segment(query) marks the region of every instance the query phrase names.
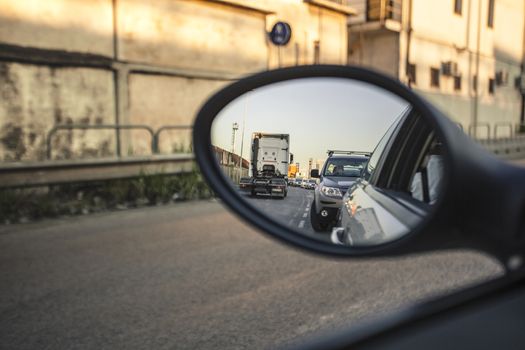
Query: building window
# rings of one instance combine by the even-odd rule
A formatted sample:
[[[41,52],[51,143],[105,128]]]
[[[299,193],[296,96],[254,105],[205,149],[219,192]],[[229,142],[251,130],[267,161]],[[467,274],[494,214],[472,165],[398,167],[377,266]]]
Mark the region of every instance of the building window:
[[[495,80],[496,79],[492,78],[490,80],[489,78],[489,83],[488,90],[489,94],[493,95],[495,91]]]
[[[488,27],[493,28],[494,26],[494,12],[495,0],[489,0],[488,13],[488,18],[487,23]]]
[[[461,77],[459,74],[458,76],[454,76],[454,90],[457,91],[461,91]]]
[[[477,76],[478,75],[474,75],[473,77],[472,84],[472,88],[474,92],[477,92],[478,81]]]
[[[416,65],[414,64],[409,63],[407,67],[407,76],[410,84],[416,84]]]
[[[462,0],[455,0],[454,3],[454,13],[460,15],[462,14]]]
[[[440,85],[440,70],[437,68],[430,68],[431,81],[430,83],[431,87],[439,87]]]

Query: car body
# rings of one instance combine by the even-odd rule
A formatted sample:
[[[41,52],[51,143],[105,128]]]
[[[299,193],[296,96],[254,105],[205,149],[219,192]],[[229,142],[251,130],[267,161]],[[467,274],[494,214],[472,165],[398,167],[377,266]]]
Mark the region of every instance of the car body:
[[[247,193],[251,193],[253,186],[253,179],[249,177],[241,177],[239,181],[239,189],[243,192]]]
[[[325,163],[319,176],[319,183],[315,188],[314,197],[310,211],[310,221],[315,231],[320,232],[330,230],[337,220],[342,203],[343,196],[351,185],[360,177],[365,165],[368,161],[369,157],[369,153],[346,151],[329,151],[329,156]]]
[[[392,124],[376,147],[362,175],[348,190],[342,200],[338,223],[332,230],[331,240],[333,243],[354,246],[375,245],[394,240],[412,229],[413,223],[420,222],[428,215],[432,205],[436,201],[443,170],[441,159],[441,148],[427,124],[419,115],[409,108]],[[424,162],[425,175],[429,180],[424,182],[420,181]],[[414,169],[409,173],[396,172],[396,168]],[[421,150],[421,154],[411,154],[419,146]],[[396,143],[396,139],[409,140],[402,144]],[[388,178],[388,182],[383,181]]]
[[[287,180],[280,178],[274,178],[269,181],[270,193],[271,197],[275,197],[283,199],[287,196],[288,190]]]
[[[307,189],[311,189],[311,190],[315,189],[315,188],[317,184],[317,180],[313,179],[309,179],[307,183],[305,184],[305,188]]]

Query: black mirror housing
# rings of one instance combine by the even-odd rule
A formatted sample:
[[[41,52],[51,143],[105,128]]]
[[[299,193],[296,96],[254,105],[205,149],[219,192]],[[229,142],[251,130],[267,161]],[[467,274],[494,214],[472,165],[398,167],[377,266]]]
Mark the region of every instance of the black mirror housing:
[[[213,189],[235,213],[270,236],[290,245],[318,253],[333,256],[366,257],[371,256],[394,256],[448,249],[477,249],[487,252],[506,264],[509,259],[517,255],[523,259],[525,255],[525,232],[522,226],[525,209],[525,169],[501,161],[483,149],[464,134],[457,125],[426,100],[397,81],[380,73],[359,67],[344,66],[316,65],[285,68],[261,73],[236,81],[213,96],[203,105],[196,118],[193,134],[195,156],[203,174]],[[296,79],[313,77],[350,79],[370,84],[392,93],[407,101],[422,114],[442,142],[440,151],[447,169],[442,181],[443,192],[434,205],[435,210],[421,224],[402,237],[391,242],[374,246],[352,248],[322,243],[304,235],[300,235],[285,226],[258,212],[240,197],[237,191],[233,189],[221,171],[211,147],[211,126],[218,113],[233,100],[249,91],[272,84]],[[319,177],[319,172],[315,169],[310,172],[310,177]]]
[[[313,169],[312,171],[311,169],[310,176],[310,177],[314,178],[318,178],[320,177],[319,174],[319,170],[317,169]]]

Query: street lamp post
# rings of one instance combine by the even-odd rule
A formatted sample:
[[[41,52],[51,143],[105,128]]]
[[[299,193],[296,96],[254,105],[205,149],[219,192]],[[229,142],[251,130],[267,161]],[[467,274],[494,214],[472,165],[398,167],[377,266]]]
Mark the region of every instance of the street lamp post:
[[[240,176],[242,176],[242,167],[243,157],[242,159],[243,154],[245,127],[246,117],[248,105],[248,96],[250,95],[246,95],[245,98],[244,109],[243,120],[241,136],[241,147],[240,151],[239,170]]]
[[[230,157],[229,167],[230,169],[234,169],[235,165],[234,161],[235,145],[235,136],[236,132],[239,128],[239,126],[237,122],[234,122],[232,126],[232,143]],[[232,175],[230,172],[230,178],[232,178],[233,179]],[[230,166],[231,163],[231,168]]]

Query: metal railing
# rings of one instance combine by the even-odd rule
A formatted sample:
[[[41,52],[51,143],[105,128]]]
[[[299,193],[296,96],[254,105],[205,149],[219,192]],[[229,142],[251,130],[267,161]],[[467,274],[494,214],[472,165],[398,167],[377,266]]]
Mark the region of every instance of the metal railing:
[[[166,126],[161,126],[154,134],[154,145],[153,152],[155,153],[159,153],[160,151],[159,144],[160,138],[160,134],[165,131],[168,130],[191,130],[193,127],[190,125],[164,125]]]
[[[137,124],[126,124],[122,125],[112,124],[97,124],[93,125],[85,124],[59,124],[50,129],[46,138],[46,155],[47,159],[52,159],[52,141],[53,137],[58,131],[63,130],[115,130],[119,133],[120,130],[142,130],[147,131],[151,138],[151,153],[155,154],[159,153],[159,145],[160,135],[163,131],[170,130],[190,130],[194,127],[190,125],[165,125],[154,131],[154,129],[147,125]],[[117,134],[116,143],[116,153],[117,157],[121,157],[120,135]]]
[[[508,127],[509,132],[509,136],[507,137],[513,137],[514,133],[514,129],[512,123],[508,122],[498,122],[494,124],[494,139],[497,139],[498,137],[498,129],[500,129],[502,127]]]
[[[390,20],[401,21],[402,11],[402,0],[367,0],[366,5],[366,15],[367,21],[378,21],[383,22],[388,19]]]
[[[489,123],[476,123],[478,124],[473,124],[469,125],[468,130],[468,135],[471,137],[476,138],[477,136],[477,129],[480,128],[485,128],[486,130],[486,138],[489,139],[490,139],[491,131],[491,127]]]
[[[492,124],[483,122],[483,123],[472,124],[468,125],[467,134],[471,137],[477,140],[482,139],[493,139],[495,140],[500,139],[504,139],[521,138],[525,137],[525,123],[520,123],[514,124],[511,122],[496,122]],[[485,132],[480,136],[477,131],[481,128],[485,128]],[[462,124],[457,122],[456,125],[462,130],[464,130]],[[505,128],[508,132],[502,135],[500,131]]]

